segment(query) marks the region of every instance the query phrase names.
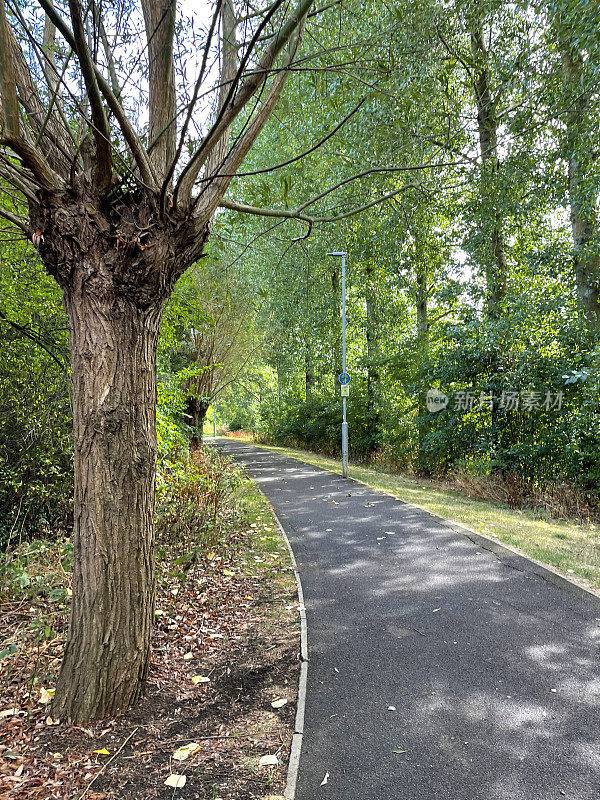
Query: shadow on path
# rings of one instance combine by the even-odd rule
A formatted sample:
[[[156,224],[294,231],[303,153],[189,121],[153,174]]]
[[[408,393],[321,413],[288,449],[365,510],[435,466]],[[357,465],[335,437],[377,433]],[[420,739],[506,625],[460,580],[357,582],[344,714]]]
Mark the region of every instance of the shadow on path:
[[[577,597],[530,572],[526,558],[492,555],[430,515],[355,482],[289,458],[245,444],[220,439],[219,447],[243,463],[272,503],[290,539],[301,574],[308,620],[309,664],[305,730],[296,800],[550,800],[600,800],[600,676],[598,668],[600,605],[593,597]]]

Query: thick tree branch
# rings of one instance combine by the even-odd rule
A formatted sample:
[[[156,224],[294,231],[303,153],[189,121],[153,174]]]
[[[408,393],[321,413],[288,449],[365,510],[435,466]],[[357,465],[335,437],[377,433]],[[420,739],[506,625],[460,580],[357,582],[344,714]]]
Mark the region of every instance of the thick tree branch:
[[[117,122],[139,170],[142,182],[149,188],[156,190],[158,183],[147,154],[138,136],[126,115],[119,101],[96,65],[93,66],[98,86]],[[69,27],[53,6],[51,0],[38,0],[40,5],[69,45],[74,51],[76,50],[74,37]]]
[[[1,207],[0,208],[0,217],[2,217],[21,229],[27,236],[29,239],[30,231],[27,220]]]
[[[176,147],[176,99],[175,94],[174,39],[176,12],[176,0],[141,0],[146,32],[149,66],[149,104],[150,140],[153,144],[150,159],[161,184],[169,171],[175,157]]]
[[[96,77],[94,65],[87,45],[85,32],[79,0],[69,0],[69,6],[73,29],[75,49],[80,65],[90,105],[93,123],[93,133],[96,146],[95,169],[95,180],[97,187],[100,191],[105,191],[110,184],[111,179],[112,157],[109,127]]]
[[[33,202],[37,202],[36,191],[36,186],[13,164],[2,156],[0,156],[5,162],[0,164],[0,177],[4,178],[9,184],[21,192],[29,200]]]
[[[209,132],[198,150],[181,175],[176,191],[176,204],[185,207],[189,205],[195,181],[210,152],[220,139],[225,130],[229,127],[256,92],[265,82],[274,63],[303,24],[315,0],[298,0],[297,7],[287,20],[260,59],[256,70],[246,78],[234,99],[232,89],[229,93],[233,98],[225,105],[218,121]],[[279,4],[274,3],[270,14],[274,13]],[[245,68],[245,59],[240,68]]]
[[[305,214],[301,209],[288,210],[284,209],[274,209],[251,206],[224,199],[219,202],[219,207],[243,213],[260,216],[281,218],[301,221],[311,225],[337,222],[354,216],[386,201],[412,188],[421,188],[419,184],[405,184],[398,189],[385,193],[371,201],[349,211],[333,216],[313,216]],[[306,207],[306,203],[302,208]]]
[[[19,139],[21,135],[19,110],[16,86],[16,78],[12,54],[12,34],[9,27],[4,4],[4,0],[0,0],[0,91],[1,105],[0,109],[3,135],[8,139]]]

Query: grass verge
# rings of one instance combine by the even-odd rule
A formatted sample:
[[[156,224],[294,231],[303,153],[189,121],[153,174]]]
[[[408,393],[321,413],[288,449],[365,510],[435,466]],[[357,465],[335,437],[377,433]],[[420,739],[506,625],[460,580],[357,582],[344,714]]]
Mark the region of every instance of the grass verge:
[[[163,471],[157,545],[157,612],[151,669],[146,696],[137,707],[120,716],[84,726],[69,725],[51,718],[49,702],[62,657],[68,616],[71,549],[65,541],[27,543],[0,564],[0,610],[4,619],[0,651],[0,795],[22,800],[55,798],[95,800],[147,800],[154,797],[207,800],[258,800],[283,794],[294,721],[299,667],[298,597],[290,556],[267,500],[233,462],[206,451],[182,465],[174,463]],[[171,774],[185,776],[185,785],[173,790],[164,785]],[[215,500],[224,484],[227,488],[214,515]],[[275,757],[266,766],[260,762],[263,756]],[[186,753],[182,761],[174,755],[183,748]]]
[[[356,465],[349,464],[349,476],[373,488],[388,492],[400,499],[421,507],[448,520],[458,522],[476,531],[516,548],[529,557],[551,566],[564,575],[595,591],[600,591],[600,525],[570,521],[542,519],[532,511],[511,509],[504,504],[473,499],[458,491],[439,487],[432,481],[420,480]],[[260,445],[265,448],[334,472],[341,473],[341,461],[298,449]]]

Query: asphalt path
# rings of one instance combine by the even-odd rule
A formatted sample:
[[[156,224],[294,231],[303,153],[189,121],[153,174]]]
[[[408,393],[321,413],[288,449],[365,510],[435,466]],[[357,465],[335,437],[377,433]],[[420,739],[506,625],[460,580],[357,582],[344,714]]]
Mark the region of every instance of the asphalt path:
[[[599,672],[600,600],[556,586],[534,573],[527,559],[488,552],[438,518],[334,473],[243,443],[219,439],[221,449],[243,463],[272,504],[290,540],[299,567],[307,612],[309,653],[307,701],[296,800],[561,800],[600,800],[600,677]]]

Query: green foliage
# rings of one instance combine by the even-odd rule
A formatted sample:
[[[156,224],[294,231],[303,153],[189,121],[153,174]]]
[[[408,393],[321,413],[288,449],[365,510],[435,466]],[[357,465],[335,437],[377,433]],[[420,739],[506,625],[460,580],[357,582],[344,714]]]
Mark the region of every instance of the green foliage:
[[[183,545],[184,554],[193,552],[192,560],[209,546],[215,546],[220,535],[220,516],[223,506],[227,502],[240,479],[240,472],[229,460],[224,458],[211,448],[201,447],[195,449],[192,454],[170,461],[163,461],[157,474],[157,535],[159,543]],[[185,556],[182,564],[187,562]]]
[[[3,352],[0,361],[0,549],[6,546],[10,539],[63,527],[69,522],[71,511],[72,481],[72,448],[66,322],[58,288],[44,272],[34,254],[23,245],[10,244],[3,247],[0,263],[0,344]]]

